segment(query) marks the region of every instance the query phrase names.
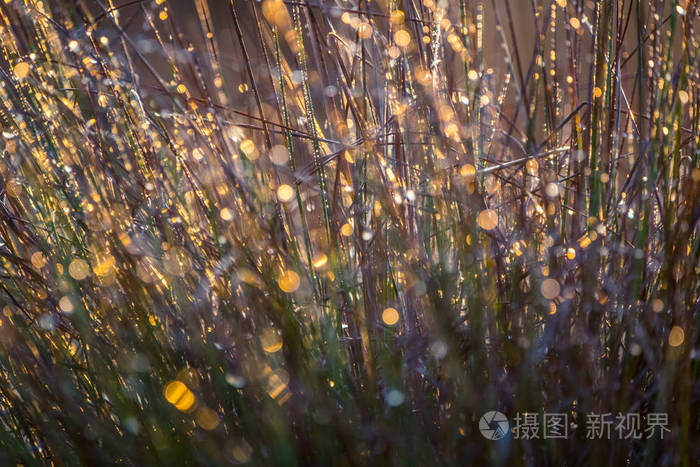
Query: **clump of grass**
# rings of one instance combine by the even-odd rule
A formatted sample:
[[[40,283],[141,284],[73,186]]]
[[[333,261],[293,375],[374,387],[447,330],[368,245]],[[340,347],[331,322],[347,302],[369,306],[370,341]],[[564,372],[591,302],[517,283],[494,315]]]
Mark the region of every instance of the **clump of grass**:
[[[448,464],[608,464],[689,465],[700,456],[700,396],[697,385],[700,280],[700,180],[697,1],[584,0],[490,1],[227,1],[5,0],[0,3],[0,275],[0,459],[3,463],[44,464]],[[567,413],[571,422],[569,439],[487,441],[478,433],[478,417],[487,411]],[[669,432],[662,438],[586,440],[586,413],[667,413]]]

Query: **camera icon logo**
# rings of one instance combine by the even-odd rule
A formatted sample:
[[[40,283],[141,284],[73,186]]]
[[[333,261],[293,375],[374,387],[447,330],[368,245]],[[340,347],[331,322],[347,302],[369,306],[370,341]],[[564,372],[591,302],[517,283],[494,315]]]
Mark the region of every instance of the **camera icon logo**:
[[[510,427],[509,421],[505,415],[498,411],[489,411],[482,415],[479,421],[479,429],[483,437],[489,440],[500,440],[508,434]]]

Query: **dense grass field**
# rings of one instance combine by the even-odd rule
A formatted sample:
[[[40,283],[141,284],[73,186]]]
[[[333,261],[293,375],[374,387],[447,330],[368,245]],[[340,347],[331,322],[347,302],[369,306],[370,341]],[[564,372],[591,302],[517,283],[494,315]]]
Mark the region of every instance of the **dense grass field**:
[[[698,0],[0,0],[0,465],[610,465],[697,465],[700,454],[700,69]],[[546,415],[559,414],[566,436],[555,437]],[[496,420],[480,418],[495,409],[511,422],[498,432]],[[619,424],[637,415],[639,436]],[[595,432],[596,413],[614,421]]]

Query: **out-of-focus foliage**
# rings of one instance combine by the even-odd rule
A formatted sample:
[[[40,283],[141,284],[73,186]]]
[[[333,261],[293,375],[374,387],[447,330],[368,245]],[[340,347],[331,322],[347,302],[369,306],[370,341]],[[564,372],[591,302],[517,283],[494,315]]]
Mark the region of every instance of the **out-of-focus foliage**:
[[[128,464],[507,465],[690,464],[700,458],[699,314],[700,218],[698,7],[697,0],[532,0],[299,1],[275,0],[0,0],[0,464]],[[485,440],[476,425],[482,413],[496,409],[508,414],[530,411],[567,413],[577,424],[568,440]],[[668,413],[670,430],[662,439],[585,440],[584,415],[590,413]]]

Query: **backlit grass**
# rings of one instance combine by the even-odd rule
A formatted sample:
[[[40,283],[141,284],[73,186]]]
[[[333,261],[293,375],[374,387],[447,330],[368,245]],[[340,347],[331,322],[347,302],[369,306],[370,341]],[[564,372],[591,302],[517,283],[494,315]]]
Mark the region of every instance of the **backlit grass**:
[[[0,0],[0,463],[11,465],[228,465],[692,465],[700,458],[699,314],[700,282],[700,178],[698,0],[413,0],[293,1],[281,0]],[[567,413],[571,422],[569,439],[483,439],[477,421],[488,410],[500,410],[513,421],[517,413]],[[586,413],[667,413],[669,433],[647,439],[586,440]]]

